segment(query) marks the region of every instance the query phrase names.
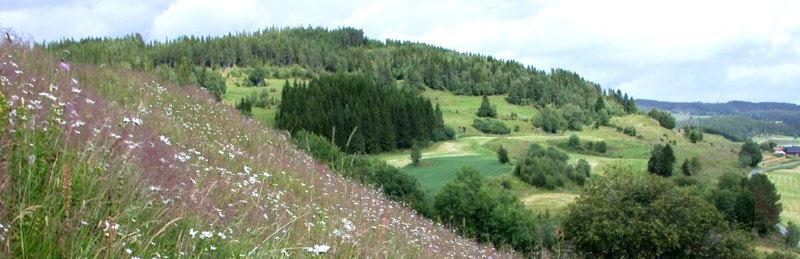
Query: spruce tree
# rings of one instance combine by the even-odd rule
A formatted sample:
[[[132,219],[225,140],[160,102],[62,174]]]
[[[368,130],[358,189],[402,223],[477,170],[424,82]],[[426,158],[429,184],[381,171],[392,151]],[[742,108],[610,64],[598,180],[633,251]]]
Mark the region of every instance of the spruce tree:
[[[482,117],[488,117],[495,118],[497,117],[497,113],[496,108],[493,104],[491,104],[488,98],[485,94],[482,98],[481,104],[479,109],[477,113],[477,116]]]
[[[774,185],[765,174],[755,174],[751,176],[749,183],[749,188],[753,195],[755,203],[755,211],[754,226],[759,234],[766,234],[772,232],[780,219],[780,214],[782,211],[782,205],[780,202],[780,197]]]

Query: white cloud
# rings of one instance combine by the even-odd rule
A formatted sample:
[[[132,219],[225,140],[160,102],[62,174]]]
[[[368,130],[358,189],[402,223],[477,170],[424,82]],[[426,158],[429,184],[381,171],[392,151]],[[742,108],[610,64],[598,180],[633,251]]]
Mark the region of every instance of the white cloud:
[[[754,83],[762,82],[776,85],[796,83],[800,78],[800,64],[796,63],[784,63],[786,64],[761,66],[732,66],[727,69],[727,76],[728,80],[733,82],[741,80],[746,80],[751,81]]]

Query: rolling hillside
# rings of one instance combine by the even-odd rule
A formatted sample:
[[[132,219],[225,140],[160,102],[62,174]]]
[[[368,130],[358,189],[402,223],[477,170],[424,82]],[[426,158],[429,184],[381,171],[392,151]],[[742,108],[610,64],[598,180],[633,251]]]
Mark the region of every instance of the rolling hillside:
[[[459,237],[450,231],[385,198],[378,192],[342,178],[294,147],[284,133],[267,128],[239,114],[228,105],[213,102],[208,93],[196,87],[181,87],[166,83],[147,73],[121,69],[74,64],[69,71],[62,70],[50,54],[21,45],[0,45],[0,109],[3,133],[0,143],[0,194],[0,240],[7,245],[0,247],[0,255],[37,258],[54,257],[159,257],[166,255],[193,257],[308,257],[320,254],[346,258],[370,256],[393,257],[508,257],[513,255]]]
[[[697,156],[705,166],[702,174],[692,177],[703,183],[713,184],[719,176],[726,172],[743,172],[747,171],[737,166],[738,151],[741,144],[729,141],[718,135],[706,134],[705,140],[694,145],[677,132],[662,128],[654,119],[641,115],[632,115],[612,118],[612,124],[621,127],[635,127],[638,133],[637,137],[628,136],[610,127],[586,128],[581,131],[569,131],[557,134],[549,134],[534,127],[524,119],[537,115],[537,109],[510,104],[501,96],[492,96],[491,100],[497,107],[500,118],[514,112],[523,115],[516,119],[508,119],[503,122],[509,125],[520,125],[520,131],[507,136],[482,134],[469,125],[476,116],[474,112],[478,109],[480,101],[479,97],[458,96],[430,89],[422,93],[434,100],[438,100],[445,112],[445,122],[452,127],[467,127],[467,132],[463,133],[455,140],[436,144],[423,150],[421,166],[412,166],[408,151],[373,156],[401,168],[417,177],[429,193],[434,193],[453,177],[462,166],[469,166],[478,169],[485,176],[495,179],[498,185],[503,182],[510,183],[512,191],[532,209],[558,211],[580,193],[579,188],[567,187],[553,191],[540,190],[522,182],[511,175],[514,161],[522,155],[530,144],[537,143],[546,146],[552,146],[568,153],[573,164],[579,159],[584,159],[590,162],[594,174],[603,174],[610,166],[617,165],[629,166],[640,172],[645,172],[651,149],[654,144],[675,141],[675,151],[678,162]],[[605,141],[608,145],[608,151],[604,154],[577,152],[564,147],[564,144],[572,133],[578,135],[582,140]],[[496,150],[502,145],[506,147],[512,160],[512,165],[501,165],[497,160]]]

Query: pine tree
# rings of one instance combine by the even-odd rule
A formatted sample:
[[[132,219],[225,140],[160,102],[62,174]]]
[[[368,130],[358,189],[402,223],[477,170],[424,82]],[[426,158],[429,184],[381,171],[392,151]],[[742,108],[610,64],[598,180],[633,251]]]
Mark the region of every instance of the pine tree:
[[[497,113],[496,108],[493,104],[491,104],[488,98],[485,94],[482,98],[481,104],[477,114],[478,117],[488,117],[495,118],[497,117]]]
[[[778,194],[774,185],[765,174],[754,174],[750,179],[749,188],[753,195],[755,203],[755,213],[754,226],[760,234],[766,234],[772,232],[779,221],[782,210],[782,205],[780,202],[780,194]]]
[[[675,158],[673,151],[670,144],[664,145],[656,144],[651,152],[651,157],[648,162],[648,172],[661,176],[668,177],[672,175]]]
[[[690,161],[687,159],[685,159],[681,166],[681,171],[684,175],[689,176],[693,175],[690,167]]]

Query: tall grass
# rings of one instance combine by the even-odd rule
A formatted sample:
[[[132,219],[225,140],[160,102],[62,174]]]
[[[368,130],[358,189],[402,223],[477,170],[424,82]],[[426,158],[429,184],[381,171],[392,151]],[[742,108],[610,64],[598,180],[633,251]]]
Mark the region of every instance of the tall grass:
[[[342,178],[294,147],[284,133],[265,128],[242,116],[226,105],[214,102],[208,93],[195,87],[181,87],[163,84],[146,73],[73,64],[72,71],[54,71],[58,66],[51,54],[16,44],[0,45],[3,136],[0,147],[0,225],[0,255],[35,258],[72,257],[283,257],[313,256],[330,245],[325,254],[341,257],[502,257],[513,256],[459,237],[449,230],[382,196],[380,192]]]

